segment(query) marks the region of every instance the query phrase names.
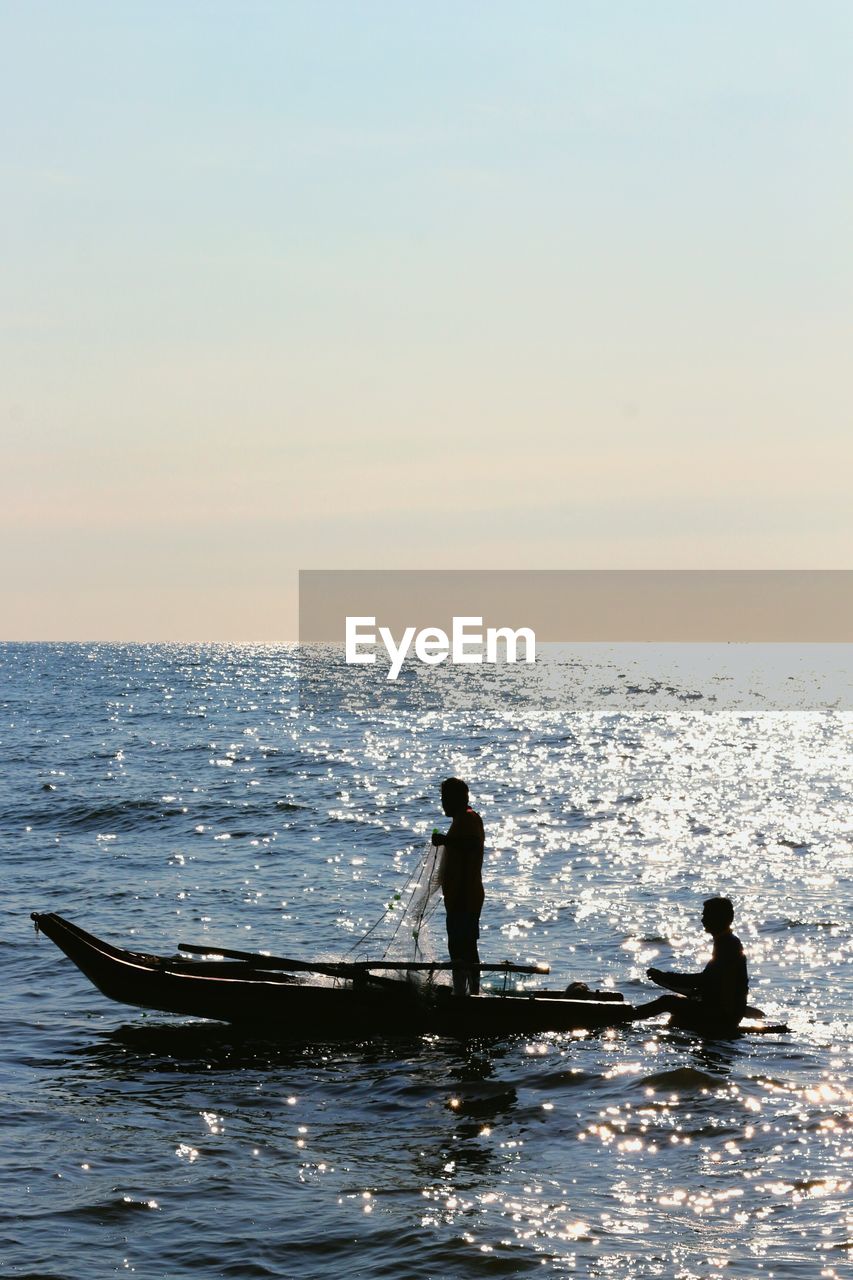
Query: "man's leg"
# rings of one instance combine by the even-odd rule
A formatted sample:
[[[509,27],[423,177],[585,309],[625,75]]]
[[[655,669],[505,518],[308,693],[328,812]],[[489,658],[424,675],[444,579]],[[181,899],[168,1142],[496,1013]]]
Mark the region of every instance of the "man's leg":
[[[467,969],[464,963],[467,959],[464,927],[458,912],[447,912],[447,932],[449,957],[452,965],[452,978],[454,994],[458,996],[465,996],[467,989]]]
[[[673,994],[662,996],[653,1001],[635,1007],[632,1014],[632,1020],[639,1020],[652,1017],[665,1012],[671,1015],[670,1026],[686,1030],[691,1030],[710,1036],[729,1036],[737,1032],[737,1023],[716,1016],[701,1001]]]
[[[479,967],[479,955],[477,945],[478,930],[477,919],[472,913],[448,913],[447,926],[449,955],[453,968],[453,986],[455,995],[479,994]]]
[[[640,1020],[653,1017],[665,1012],[676,1014],[686,1011],[688,1005],[694,1003],[681,996],[673,994],[663,995],[652,1001],[634,1007],[631,1020]]]
[[[469,986],[471,994],[479,994],[480,986],[480,973],[479,968],[480,960],[476,936],[471,940],[470,961],[473,967],[469,970]]]
[[[464,962],[468,959],[464,945],[459,939],[457,934],[448,934],[448,947],[451,961],[453,965],[452,976],[454,995],[463,996],[467,994],[467,989],[469,973],[467,966]]]

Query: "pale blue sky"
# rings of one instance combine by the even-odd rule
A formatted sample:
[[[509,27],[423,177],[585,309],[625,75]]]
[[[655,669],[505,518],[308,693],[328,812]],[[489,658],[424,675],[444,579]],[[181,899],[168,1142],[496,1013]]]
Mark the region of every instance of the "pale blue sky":
[[[0,638],[287,639],[293,635],[297,567],[850,567],[850,452],[852,11],[847,3],[572,2],[540,3],[108,3],[0,3],[1,257]]]

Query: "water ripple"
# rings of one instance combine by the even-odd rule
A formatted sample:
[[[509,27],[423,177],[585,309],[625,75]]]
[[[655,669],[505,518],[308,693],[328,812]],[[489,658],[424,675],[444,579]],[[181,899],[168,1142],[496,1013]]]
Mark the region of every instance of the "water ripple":
[[[310,706],[297,706],[295,654],[285,646],[0,646],[0,848],[3,854],[4,1063],[0,1069],[8,1133],[0,1158],[8,1274],[66,1278],[69,1249],[89,1274],[284,1276],[473,1276],[551,1273],[622,1280],[773,1276],[839,1280],[849,1268],[853,1087],[850,715],[841,712],[716,709],[675,680],[677,708],[657,706],[665,691],[631,675],[630,710],[510,699],[447,713],[413,681],[380,708],[350,706],[333,671]],[[728,892],[749,957],[753,1000],[794,1033],[706,1043],[657,1023],[588,1035],[546,1035],[467,1045],[429,1038],[288,1046],[110,1005],[29,926],[30,910],[59,909],[110,940],[168,954],[179,940],[339,956],[390,906],[438,817],[436,781],[449,772],[470,778],[488,833],[482,953],[504,959],[548,958],[555,986],[577,979],[645,998],[647,966],[699,968],[708,950],[697,916],[703,897]],[[620,674],[611,663],[586,682],[615,688]]]

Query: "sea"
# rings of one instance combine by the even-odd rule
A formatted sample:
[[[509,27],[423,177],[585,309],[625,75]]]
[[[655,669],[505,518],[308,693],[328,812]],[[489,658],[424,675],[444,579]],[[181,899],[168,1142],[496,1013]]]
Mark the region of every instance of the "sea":
[[[710,651],[593,646],[542,653],[533,670],[438,676],[406,667],[398,680],[357,685],[337,650],[302,656],[294,645],[2,644],[0,648],[1,1068],[0,1275],[54,1280],[107,1277],[466,1278],[546,1275],[671,1280],[835,1279],[853,1274],[853,905],[851,716],[849,650],[833,650],[834,673],[818,672],[825,650],[745,647]],[[55,911],[116,944],[170,956],[179,942],[313,958],[376,958],[387,944],[440,812],[439,783],[450,774],[466,779],[487,831],[482,960],[549,963],[550,975],[512,981],[561,989],[576,979],[641,1002],[655,995],[647,967],[699,970],[710,954],[700,921],[703,898],[727,894],[748,956],[752,1002],[789,1031],[712,1041],[668,1028],[665,1019],[597,1032],[461,1041],[427,1038],[294,1039],[122,1006],[106,1000],[32,924],[29,913]],[[438,954],[443,948],[440,910],[431,925]]]

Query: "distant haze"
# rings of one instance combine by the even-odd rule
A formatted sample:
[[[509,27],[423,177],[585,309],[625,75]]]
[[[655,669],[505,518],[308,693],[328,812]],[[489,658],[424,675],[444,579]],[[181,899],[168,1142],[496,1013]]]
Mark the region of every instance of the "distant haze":
[[[0,7],[2,125],[0,355],[0,639],[294,640],[298,568],[849,568],[853,537],[851,399],[851,6],[828,0],[813,8],[786,0],[571,3],[263,3],[253,0],[128,4],[48,2]]]

